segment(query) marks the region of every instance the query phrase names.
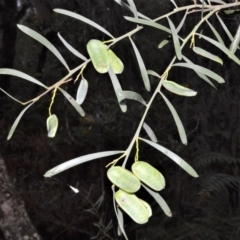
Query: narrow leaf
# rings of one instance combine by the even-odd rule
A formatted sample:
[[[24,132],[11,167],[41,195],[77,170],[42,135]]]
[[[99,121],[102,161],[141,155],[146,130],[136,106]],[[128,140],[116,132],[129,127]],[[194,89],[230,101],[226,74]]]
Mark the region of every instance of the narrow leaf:
[[[0,87],[0,91],[2,91],[4,93],[10,98],[19,103],[23,105],[25,105],[25,104],[11,95],[7,92],[1,88]]]
[[[119,221],[118,226],[118,236],[121,236],[122,234],[122,233],[121,229],[119,225],[124,226],[124,220],[122,210],[121,212],[120,208],[117,208],[117,217]]]
[[[173,23],[170,18],[166,18],[168,19],[168,21],[171,31],[173,39],[174,46],[177,58],[179,59],[177,60],[181,60],[182,58],[181,46],[180,45],[179,39],[176,28],[175,27]]]
[[[152,129],[151,129],[149,125],[144,122],[143,125],[143,127],[146,132],[151,140],[151,141],[156,142],[158,141],[156,136]]]
[[[101,152],[85,155],[65,162],[51,169],[44,174],[44,177],[51,177],[64,171],[68,169],[78,165],[86,162],[89,161],[101,158],[118,154],[125,152],[123,151],[104,151],[106,152]]]
[[[7,139],[8,140],[11,138],[19,122],[23,115],[28,109],[29,108],[36,102],[32,102],[32,103],[26,106],[20,113],[14,122],[9,132]]]
[[[132,10],[129,5],[128,5],[121,0],[114,0],[114,1],[124,8],[132,12]],[[138,12],[137,11],[138,16],[142,18],[150,20],[150,18]]]
[[[52,138],[55,137],[58,127],[58,119],[56,115],[54,114],[50,116],[47,119],[47,125],[48,137]]]
[[[83,78],[80,83],[78,88],[76,97],[76,101],[80,106],[83,103],[86,97],[88,90],[88,82],[87,80]]]
[[[201,34],[201,38],[202,38],[216,46],[218,48],[222,51],[230,58],[238,64],[240,65],[240,61],[239,58],[238,58],[227,48],[223,45],[216,41],[206,36],[202,35]]]
[[[160,196],[160,194],[153,191],[149,188],[146,186],[142,184],[142,185],[148,193],[152,196],[162,209],[165,214],[170,217],[172,217],[172,213],[168,205],[164,199]]]
[[[240,39],[240,25],[239,25],[236,33],[233,40],[232,41],[231,45],[230,46],[230,51],[233,53],[235,53],[239,45]]]
[[[177,155],[171,151],[160,145],[149,140],[142,138],[138,138],[141,140],[147,143],[155,148],[167,156],[171,159],[176,163],[189,174],[193,177],[199,177],[195,170],[185,161]]]
[[[84,22],[96,28],[112,38],[114,38],[109,32],[98,24],[91,20],[85,17],[73,12],[62,9],[54,9],[54,11],[61,14],[66,15],[79,20]]]
[[[81,106],[75,101],[73,97],[64,90],[62,88],[58,88],[66,98],[72,105],[79,114],[83,117],[85,116],[85,113]]]
[[[100,206],[101,206],[104,199],[104,193],[105,193],[104,191],[102,195],[101,193],[101,195],[97,201],[95,202],[94,207],[98,210]]]
[[[135,4],[133,0],[127,0],[129,4],[130,8],[133,13],[135,18],[138,18],[138,14],[137,11]]]
[[[178,7],[175,1],[174,0],[170,0],[177,9]]]
[[[222,20],[218,14],[219,13],[216,14],[219,21],[225,32],[230,40],[233,41],[233,36],[232,35],[225,24]]]
[[[51,43],[44,37],[35,31],[25,26],[17,24],[18,28],[26,34],[33,38],[49,49],[61,62],[66,68],[69,72],[70,70],[66,62],[60,53],[55,47],[52,43]]]
[[[217,31],[209,21],[207,21],[208,24],[214,34],[218,41],[221,45],[225,46],[225,44],[219,33]]]
[[[227,3],[221,0],[210,0],[210,2],[221,4],[227,4]]]
[[[169,43],[169,40],[165,39],[163,41],[162,40],[158,46],[159,49],[160,47],[160,49],[164,47],[165,45]]]
[[[145,87],[147,91],[150,91],[151,89],[149,78],[147,73],[145,65],[139,52],[138,49],[135,44],[131,38],[129,38],[133,47],[138,63],[140,70],[141,74]]]
[[[119,218],[118,212],[116,204],[115,195],[115,188],[113,184],[112,188],[113,194],[113,201],[114,209],[118,222],[118,226],[120,230],[121,234],[122,232],[126,240],[128,240],[128,238],[125,232],[123,222],[121,218]]]
[[[162,25],[152,21],[148,20],[141,19],[129,17],[125,16],[124,18],[129,21],[132,22],[139,24],[150,26],[161,30],[166,32],[171,33],[171,30],[168,28]]]
[[[152,70],[147,70],[148,75],[151,75],[156,77],[161,78],[161,76],[159,74]]]
[[[0,74],[7,75],[15,76],[29,81],[36,84],[41,86],[45,88],[47,88],[47,86],[41,83],[41,82],[34,78],[29,75],[26,74],[20,71],[14,69],[6,68],[0,68]]]
[[[107,232],[108,231],[113,228],[113,223],[111,219],[110,221],[106,227]],[[103,239],[105,237],[104,235]]]
[[[177,33],[180,31],[185,22],[187,15],[188,11],[187,9],[183,17],[176,30]]]
[[[160,93],[162,96],[172,114],[172,115],[177,126],[178,131],[180,136],[180,138],[183,144],[187,145],[187,139],[185,130],[181,121],[175,109],[168,99],[160,92]]]
[[[187,10],[184,15],[176,30],[177,33],[180,31],[185,22],[187,16],[188,10]],[[166,39],[163,40],[163,42],[162,40],[158,46],[159,49],[160,47],[160,49],[164,47],[165,45],[169,43],[169,40],[168,40],[170,36]]]
[[[211,83],[211,79],[210,81],[207,76],[194,70],[197,75],[209,84],[215,89],[216,89],[216,88],[212,82]],[[183,59],[188,63],[189,63],[193,64],[194,63],[187,58],[188,57],[183,56]]]
[[[74,54],[76,56],[84,61],[87,61],[87,58],[74,48],[59,34],[61,33],[58,33],[58,36],[59,38],[68,50]]]
[[[197,92],[194,91],[188,88],[182,86],[172,81],[164,80],[163,82],[163,86],[169,91],[178,95],[185,96],[189,97],[196,96]]]
[[[223,64],[223,63],[222,59],[215,55],[214,55],[211,53],[201,48],[197,47],[193,47],[193,51],[198,54],[202,56],[210,59],[221,64]]]
[[[146,106],[146,102],[145,101],[140,94],[137,93],[132,91],[121,91],[123,92],[119,92],[118,94],[121,98],[122,95],[122,99],[129,99],[137,101],[142,104]]]
[[[126,102],[123,98],[122,94],[121,96],[122,90],[122,89],[117,77],[115,73],[114,73],[112,68],[110,67],[108,72],[113,85],[114,90],[118,100],[119,105],[122,111],[122,112],[126,112],[127,111],[127,107]]]
[[[79,191],[78,189],[73,187],[70,185],[68,185],[71,189],[73,192],[77,194]]]
[[[190,63],[175,63],[177,64],[173,64],[173,66],[177,66],[189,68],[203,74],[208,76],[215,80],[219,83],[223,83],[225,82],[223,78],[219,75],[212,71],[208,69],[198,65]]]

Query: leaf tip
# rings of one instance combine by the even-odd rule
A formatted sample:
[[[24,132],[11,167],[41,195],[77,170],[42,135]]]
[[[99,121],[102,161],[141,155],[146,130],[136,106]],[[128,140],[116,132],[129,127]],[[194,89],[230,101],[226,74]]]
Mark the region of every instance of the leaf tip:
[[[47,178],[47,177],[51,177],[52,175],[47,171],[43,176]]]
[[[24,25],[18,24],[17,23],[17,27],[21,30],[23,26]]]
[[[125,106],[121,106],[121,109],[123,113],[126,113],[127,111],[127,107]]]

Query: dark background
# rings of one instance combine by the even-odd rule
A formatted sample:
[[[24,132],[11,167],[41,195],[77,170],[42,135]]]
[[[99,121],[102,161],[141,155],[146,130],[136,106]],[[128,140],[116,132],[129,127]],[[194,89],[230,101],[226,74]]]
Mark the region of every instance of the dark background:
[[[59,118],[59,127],[56,137],[52,139],[47,137],[46,124],[51,95],[46,95],[26,112],[10,141],[5,140],[11,126],[23,107],[0,92],[0,150],[4,157],[9,173],[18,193],[24,201],[31,220],[44,240],[89,239],[94,236],[98,239],[124,239],[117,236],[117,221],[113,210],[111,185],[107,178],[105,165],[113,159],[107,158],[86,163],[68,170],[47,180],[42,175],[49,169],[67,160],[87,154],[109,150],[125,150],[133,137],[145,108],[137,102],[128,101],[128,113],[121,113],[108,74],[99,75],[89,63],[84,75],[89,82],[89,91],[86,99],[82,106],[88,115],[82,119],[58,91],[52,110]],[[166,217],[155,201],[142,189],[138,195],[152,205],[153,215],[146,225],[137,225],[125,215],[125,229],[130,239],[215,240],[240,240],[240,201],[239,169],[240,157],[239,131],[240,127],[240,87],[239,83],[240,67],[217,49],[197,39],[197,46],[203,47],[222,58],[224,62],[223,66],[195,55],[187,44],[183,53],[193,61],[218,73],[227,81],[221,85],[216,84],[217,91],[199,78],[193,71],[177,68],[171,70],[168,78],[199,92],[195,98],[184,98],[164,91],[178,112],[188,135],[189,144],[185,147],[181,144],[176,127],[170,111],[160,97],[156,98],[145,121],[153,128],[160,144],[178,154],[195,168],[200,175],[198,179],[191,178],[174,163],[156,150],[142,143],[140,145],[140,159],[150,163],[161,171],[166,179],[166,188],[161,193],[173,212],[172,218]],[[100,24],[115,36],[119,36],[135,28],[135,24],[125,21],[124,16],[133,16],[112,0],[31,0],[0,0],[0,67],[13,68],[24,72],[50,86],[67,73],[59,61],[43,46],[16,28],[17,23],[30,27],[40,33],[53,43],[62,54],[72,69],[82,62],[71,54],[62,44],[57,35],[58,31],[71,44],[87,57],[86,44],[91,39],[106,40],[106,36],[87,24],[52,12],[52,8],[61,8],[76,12]],[[174,55],[174,48],[171,42],[161,50],[156,47],[168,35],[158,30],[147,27],[132,37],[141,53],[147,68],[162,74]],[[126,39],[113,46],[114,51],[123,61],[125,69],[119,79],[124,90],[132,90],[141,94],[145,100],[149,100],[158,82],[157,78],[151,78],[152,92],[147,92],[143,85],[134,53],[129,41]],[[0,86],[23,102],[29,100],[44,91],[40,87],[22,79],[0,75]],[[135,0],[138,11],[153,19],[172,10],[173,6],[168,0],[156,1]],[[240,21],[238,14],[226,15],[222,13],[221,17],[234,36]],[[189,15],[181,32],[185,37],[201,17],[199,13]],[[231,43],[214,16],[210,21],[219,31],[227,46]],[[72,96],[76,95],[78,84],[71,82],[65,88]],[[183,13],[172,15],[171,20],[177,25],[181,20]],[[208,27],[203,26],[204,34],[214,37]],[[68,183],[81,191],[77,195],[69,188]],[[192,1],[176,1],[182,7]],[[96,204],[101,195],[104,199],[100,205]],[[128,162],[134,159],[133,151]],[[142,129],[141,136],[148,137]],[[168,24],[163,19],[162,24]],[[239,57],[239,51],[235,54]]]

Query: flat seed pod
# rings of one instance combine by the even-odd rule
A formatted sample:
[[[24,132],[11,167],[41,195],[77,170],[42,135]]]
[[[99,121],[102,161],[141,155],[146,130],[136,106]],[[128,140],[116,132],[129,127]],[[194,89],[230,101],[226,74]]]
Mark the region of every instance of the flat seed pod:
[[[90,57],[92,61],[94,67],[96,71],[100,73],[104,73],[108,72],[110,66],[110,62],[107,49],[106,47],[101,41],[92,39],[94,40],[90,40],[87,45],[87,50]]]
[[[151,217],[152,215],[152,211],[151,207],[148,203],[141,199],[140,200],[146,208],[148,212],[148,216]]]
[[[48,137],[52,137],[51,138],[55,137],[58,126],[58,119],[56,115],[54,114],[50,116],[47,119],[47,125]]]
[[[122,62],[115,54],[112,50],[108,50],[109,57],[110,63],[111,66],[115,74],[121,74],[124,68],[124,66]]]
[[[113,166],[115,167],[112,167],[108,170],[107,175],[110,181],[115,185],[121,189],[129,193],[133,193],[139,190],[141,186],[140,180],[131,172],[122,167],[118,166]]]
[[[147,209],[139,198],[134,194],[127,193],[122,190],[118,190],[115,194],[115,198],[118,204],[134,221],[139,224],[143,224],[147,222],[149,218],[149,213]]]
[[[137,161],[139,162],[135,162],[132,166],[132,171],[134,174],[136,176],[144,183],[148,186],[157,191],[158,191],[162,190],[165,186],[165,180],[162,174],[156,169],[146,162],[142,161]]]
[[[88,90],[88,82],[87,80],[83,78],[80,83],[78,88],[76,97],[76,101],[80,106],[83,103],[86,97]]]

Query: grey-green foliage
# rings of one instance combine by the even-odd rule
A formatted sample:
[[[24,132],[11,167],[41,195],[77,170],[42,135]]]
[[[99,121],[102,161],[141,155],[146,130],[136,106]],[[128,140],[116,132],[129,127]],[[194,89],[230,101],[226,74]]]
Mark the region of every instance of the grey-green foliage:
[[[43,87],[46,91],[41,95],[36,97],[25,103],[20,102],[4,91],[8,96],[24,105],[29,104],[20,114],[11,129],[8,139],[11,137],[18,123],[25,112],[29,107],[43,96],[49,92],[54,92],[48,110],[50,114],[55,98],[56,93],[59,89],[67,99],[81,116],[85,117],[85,112],[80,105],[84,102],[88,89],[88,81],[84,85],[80,84],[76,100],[65,91],[61,86],[73,80],[77,81],[84,78],[84,69],[89,67],[89,63],[93,63],[96,71],[102,74],[108,73],[111,80],[117,101],[122,112],[127,112],[127,104],[126,99],[136,100],[146,108],[135,133],[131,141],[125,150],[115,150],[90,154],[76,158],[61,164],[48,171],[44,177],[50,177],[77,165],[85,162],[100,158],[117,154],[122,154],[108,165],[116,165],[120,159],[125,158],[122,166],[124,167],[129,160],[129,156],[134,146],[136,146],[135,162],[139,160],[139,141],[141,140],[167,156],[193,177],[198,177],[197,172],[184,160],[172,151],[156,143],[157,139],[154,132],[149,126],[145,124],[145,119],[152,104],[158,92],[168,107],[175,122],[179,133],[180,138],[183,144],[187,144],[187,134],[183,124],[177,112],[169,100],[162,92],[162,85],[172,93],[180,95],[183,97],[195,96],[196,92],[186,88],[177,83],[179,79],[167,80],[173,66],[195,71],[198,76],[214,87],[215,87],[208,78],[208,76],[220,84],[225,82],[222,76],[208,68],[190,61],[184,54],[185,47],[190,45],[193,49],[192,54],[196,53],[207,60],[220,62],[222,64],[221,58],[196,45],[195,37],[200,39],[197,41],[204,41],[220,50],[239,65],[240,61],[235,54],[238,48],[239,38],[239,30],[237,30],[234,38],[218,14],[218,13],[230,7],[236,7],[240,5],[240,2],[230,3],[226,3],[222,1],[208,1],[181,7],[177,6],[176,2],[172,1],[174,9],[168,13],[153,20],[139,12],[133,0],[128,0],[128,4],[115,0],[117,3],[131,11],[134,17],[125,17],[125,20],[129,21],[134,25],[132,30],[118,37],[114,37],[111,33],[94,21],[76,13],[62,9],[55,9],[54,12],[79,20],[104,33],[109,39],[103,43],[100,39],[89,39],[86,45],[89,55],[88,59],[67,42],[58,34],[59,38],[67,49],[84,62],[75,68],[71,70],[63,57],[53,44],[40,34],[26,26],[18,25],[19,29],[45,46],[54,54],[67,69],[68,73],[52,86],[45,86],[37,80],[19,71],[12,69],[0,69],[0,74],[9,74],[19,77]],[[146,63],[131,36],[148,27],[155,28],[155,31],[162,31],[171,34],[175,53],[171,60],[164,71],[157,73],[158,69],[147,71]],[[121,74],[124,69],[124,63],[120,62],[121,55],[118,62],[111,63],[112,59],[108,53],[113,45],[119,44],[125,38],[129,39],[132,45],[132,49],[135,54],[140,73],[146,90],[150,92],[150,97],[147,102],[139,93],[128,90],[123,90],[121,84],[116,75]],[[236,179],[223,175],[218,175],[208,180],[210,186],[214,189],[221,190],[236,185]],[[198,22],[186,36],[181,36],[179,33],[184,25],[191,21],[188,17],[189,12],[194,13],[194,10],[198,11],[202,8],[201,17]],[[221,26],[232,42],[231,46],[227,47],[216,29],[209,21],[215,14],[218,18]],[[172,216],[171,210],[164,199],[157,193],[144,186],[147,191],[161,207],[167,216]],[[201,29],[206,22],[213,33],[216,39],[210,37],[202,34]],[[122,215],[117,213],[115,199],[114,206],[119,223],[120,230],[127,239],[123,223]],[[157,87],[151,93],[151,85],[148,74],[158,77]],[[174,25],[172,16],[180,12],[185,13],[177,27]],[[144,128],[151,140],[140,138],[141,129]],[[169,27],[157,22],[163,19],[167,20]],[[169,42],[164,40],[164,44],[159,45],[161,49]],[[73,79],[74,73],[78,73],[77,77]],[[165,237],[163,228],[161,238]],[[56,136],[54,132],[50,137]],[[129,59],[130,62],[136,59]]]

